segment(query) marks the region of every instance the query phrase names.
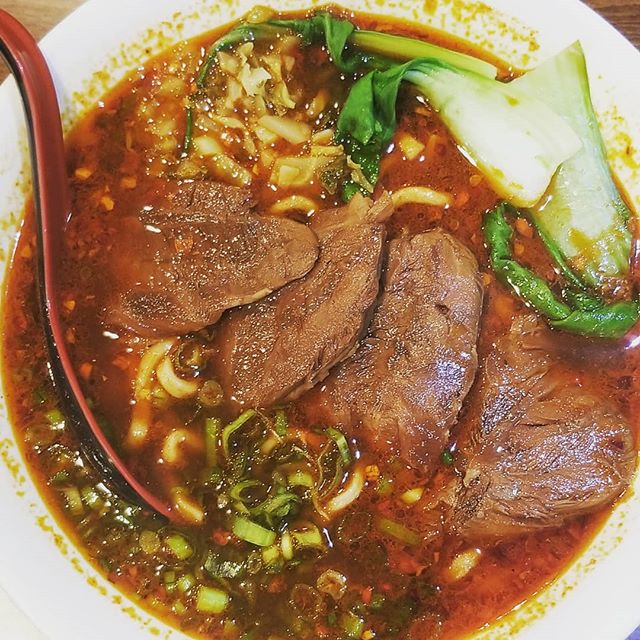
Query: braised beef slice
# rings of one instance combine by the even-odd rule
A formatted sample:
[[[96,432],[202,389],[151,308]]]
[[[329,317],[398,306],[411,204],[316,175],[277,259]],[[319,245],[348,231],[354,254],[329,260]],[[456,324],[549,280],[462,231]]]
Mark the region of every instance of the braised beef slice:
[[[535,318],[529,317],[515,322],[510,333],[498,341],[486,361],[479,388],[481,408],[466,455],[468,459],[465,476],[456,496],[452,527],[466,537],[503,537],[561,525],[573,517],[595,511],[616,499],[628,485],[634,468],[636,454],[632,432],[628,424],[605,399],[561,375],[556,362],[549,354],[548,331]]]
[[[367,335],[354,355],[333,371],[313,402],[321,402],[323,416],[327,423],[340,425],[357,437],[361,437],[386,454],[395,448],[409,464],[426,471],[432,470],[446,445],[450,429],[472,384],[477,366],[476,344],[483,297],[476,260],[462,244],[447,234],[437,230],[410,236],[401,237],[390,242],[382,293]]]
[[[118,292],[110,320],[146,335],[178,334],[200,329],[217,321],[226,309],[255,301],[308,272],[316,261],[318,253],[317,237],[309,227],[289,219],[258,215],[250,190],[207,181],[198,181],[180,186],[161,204],[121,220],[120,241],[112,250],[110,259]]]
[[[292,399],[326,376],[329,368],[349,355],[367,325],[371,309],[378,294],[380,269],[386,232],[382,223],[392,212],[391,199],[386,195],[374,203],[356,195],[348,206],[317,213],[311,225],[320,241],[320,255],[317,263],[305,277],[290,284],[257,303],[231,311],[221,320],[216,337],[218,378],[227,396],[240,406],[265,407],[284,399]]]

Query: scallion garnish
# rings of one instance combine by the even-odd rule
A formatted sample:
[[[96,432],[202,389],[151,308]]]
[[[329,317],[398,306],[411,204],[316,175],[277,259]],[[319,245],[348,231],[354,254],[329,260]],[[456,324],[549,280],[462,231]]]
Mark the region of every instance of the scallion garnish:
[[[348,443],[346,437],[337,429],[333,427],[327,427],[326,432],[333,440],[338,448],[340,455],[345,466],[349,465],[351,462],[351,455]]]
[[[242,540],[261,547],[268,547],[274,544],[276,539],[276,533],[242,516],[235,516],[232,521],[231,529],[234,535]]]
[[[275,420],[274,429],[277,435],[281,437],[286,436],[288,428],[288,421],[284,409],[277,409],[275,416]]]
[[[188,540],[183,536],[177,533],[173,533],[165,538],[165,543],[176,557],[179,560],[185,560],[193,555],[193,550]]]
[[[287,482],[290,487],[302,486],[303,487],[312,488],[315,484],[312,476],[309,472],[298,469],[297,470],[290,472],[287,477]]]
[[[202,613],[218,614],[223,612],[227,607],[229,603],[229,595],[220,589],[212,587],[200,586],[197,597],[196,604],[196,609]]]
[[[257,412],[253,409],[248,409],[241,414],[233,421],[226,426],[223,430],[221,439],[222,441],[222,446],[225,457],[228,460],[230,456],[230,437],[248,421],[255,416]]]
[[[398,541],[408,545],[415,546],[419,545],[422,539],[419,534],[399,523],[384,517],[378,517],[375,522],[377,529],[382,533]]]
[[[206,462],[208,467],[213,467],[217,465],[218,436],[221,429],[221,420],[218,418],[212,417],[206,419],[205,426],[205,436]]]

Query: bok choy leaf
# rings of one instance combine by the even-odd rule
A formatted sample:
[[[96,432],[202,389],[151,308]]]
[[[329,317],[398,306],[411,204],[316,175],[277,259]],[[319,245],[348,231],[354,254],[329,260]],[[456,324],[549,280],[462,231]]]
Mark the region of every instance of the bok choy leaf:
[[[630,214],[612,179],[601,134],[591,101],[585,59],[580,43],[576,43],[510,84],[527,95],[539,97],[568,123],[581,139],[582,147],[577,153],[563,163],[543,199],[530,209],[530,216],[539,229],[553,239],[565,259],[587,285],[609,289],[615,287],[615,280],[628,274],[632,241],[628,223]]]
[[[324,41],[334,64],[343,71],[354,71],[363,61],[362,57],[355,51],[346,52],[347,41],[355,29],[354,25],[347,20],[337,18],[326,12],[322,12],[305,19],[272,20],[267,24],[282,28],[289,29],[302,37],[303,41],[307,44]]]
[[[624,336],[636,323],[640,317],[640,307],[637,302],[627,301],[615,302],[608,304],[583,291],[572,289],[563,290],[563,300],[558,299],[547,283],[537,275],[513,259],[511,248],[512,230],[506,219],[507,206],[503,203],[486,215],[484,226],[485,239],[489,253],[490,264],[497,277],[504,285],[509,287],[524,301],[537,312],[546,318],[552,327],[573,333],[592,337],[617,338]]]
[[[400,83],[404,80],[411,82],[438,113],[460,147],[485,176],[498,195],[519,207],[532,207],[542,197],[559,165],[578,151],[582,143],[568,124],[541,101],[512,86],[432,58],[420,58],[384,71],[375,70],[364,76],[353,86],[338,120],[337,139],[344,145],[353,162],[359,164],[367,180],[374,186],[379,176],[379,163],[396,130],[396,101]]]
[[[337,18],[326,12],[321,12],[307,19],[271,20],[267,24],[272,26],[286,28],[301,36],[305,43],[324,42],[335,65],[343,71],[354,71],[359,65],[373,63],[377,66],[392,66],[391,60],[407,61],[416,58],[431,57],[494,79],[497,74],[497,67],[481,59],[416,39],[379,32],[358,29],[348,20]]]

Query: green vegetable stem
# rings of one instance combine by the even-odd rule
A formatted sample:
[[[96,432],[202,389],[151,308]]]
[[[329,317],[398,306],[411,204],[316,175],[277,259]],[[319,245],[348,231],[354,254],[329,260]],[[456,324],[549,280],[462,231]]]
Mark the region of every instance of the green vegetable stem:
[[[617,338],[624,336],[635,324],[640,317],[640,307],[636,301],[621,301],[608,304],[583,291],[567,288],[563,293],[564,301],[559,299],[544,280],[513,259],[511,251],[511,243],[513,232],[506,218],[507,205],[503,202],[486,215],[484,227],[485,240],[489,253],[490,264],[499,280],[514,291],[519,297],[540,314],[544,316],[552,327],[573,333],[592,337]]]

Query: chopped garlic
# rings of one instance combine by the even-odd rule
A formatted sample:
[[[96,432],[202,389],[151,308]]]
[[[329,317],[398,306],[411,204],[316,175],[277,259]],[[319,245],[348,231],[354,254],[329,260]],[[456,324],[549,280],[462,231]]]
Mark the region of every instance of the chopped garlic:
[[[481,556],[480,549],[469,549],[455,556],[447,570],[449,579],[453,581],[458,581],[464,577],[477,566]]]
[[[411,506],[419,501],[422,497],[424,491],[424,487],[416,487],[406,491],[400,496],[400,500],[407,505]]]
[[[238,78],[243,88],[247,95],[252,96],[259,94],[267,81],[271,79],[271,75],[264,68],[260,67],[252,69],[248,64],[244,64],[239,71]]]
[[[425,145],[415,138],[407,133],[402,133],[398,139],[398,145],[405,157],[409,160],[415,160],[420,154],[425,147]]]

